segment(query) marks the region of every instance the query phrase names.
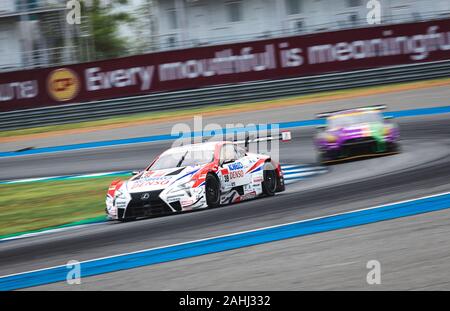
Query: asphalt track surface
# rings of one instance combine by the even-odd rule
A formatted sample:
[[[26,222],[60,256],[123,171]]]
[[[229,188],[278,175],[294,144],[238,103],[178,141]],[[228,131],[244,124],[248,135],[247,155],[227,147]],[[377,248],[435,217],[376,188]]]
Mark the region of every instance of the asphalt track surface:
[[[108,223],[20,240],[0,243],[0,275],[4,275],[64,264],[71,260],[86,260],[268,226],[333,214],[450,190],[450,114],[430,117],[399,119],[403,150],[401,154],[333,165],[327,174],[290,185],[286,191],[274,197],[255,200],[216,209],[126,223]],[[359,289],[365,286],[365,277],[359,277],[365,270],[365,261],[379,258],[388,265],[388,270],[405,278],[387,284],[387,289],[449,288],[448,265],[450,254],[448,227],[450,212],[446,210],[427,214],[299,238],[226,252],[88,278],[81,287],[66,287],[58,283],[36,288],[44,289],[138,289],[182,289]],[[78,151],[48,155],[19,157],[0,160],[2,179],[140,168],[170,143],[153,143],[140,145]],[[293,131],[294,141],[281,145],[281,161],[286,164],[315,163],[315,154],[312,144],[313,128],[298,128]],[[406,274],[416,267],[414,280]],[[241,263],[247,259],[256,261],[253,265]],[[389,274],[386,280],[395,280],[395,274]],[[409,270],[402,269],[402,264],[409,265]]]

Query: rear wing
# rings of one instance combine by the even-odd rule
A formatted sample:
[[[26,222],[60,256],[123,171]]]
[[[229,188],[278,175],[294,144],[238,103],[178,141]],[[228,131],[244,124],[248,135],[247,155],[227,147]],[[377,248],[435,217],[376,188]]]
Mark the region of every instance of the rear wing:
[[[337,113],[348,111],[354,111],[356,110],[363,111],[380,110],[384,110],[388,108],[384,105],[374,105],[376,106],[359,107],[355,108],[338,110],[329,112],[325,112],[317,114],[316,117],[317,118],[321,119],[322,118],[327,118]]]
[[[256,130],[255,134],[250,135],[248,131],[245,132],[245,136],[244,140],[236,140],[238,139],[230,140],[226,140],[237,144],[242,144],[244,145],[246,150],[248,151],[248,148],[251,143],[257,143],[267,141],[279,140],[282,142],[287,142],[292,140],[292,136],[291,131],[287,130],[282,130],[276,135],[269,135],[261,137],[260,136],[260,132]],[[202,139],[203,142],[206,142],[212,136],[203,136]]]
[[[256,137],[250,137],[249,133],[247,131],[246,134],[245,140],[238,141],[234,141],[235,143],[240,144],[244,144],[246,150],[248,150],[250,143],[257,143],[265,141],[279,140],[283,142],[287,142],[292,140],[292,135],[290,131],[286,130],[284,130],[279,133],[279,134],[274,136],[270,135],[265,137],[259,137],[259,133],[258,132]]]

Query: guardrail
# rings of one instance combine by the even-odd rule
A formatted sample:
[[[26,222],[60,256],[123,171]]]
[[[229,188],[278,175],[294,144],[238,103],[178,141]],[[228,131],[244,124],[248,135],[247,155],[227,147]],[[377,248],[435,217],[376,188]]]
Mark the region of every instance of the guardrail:
[[[317,92],[385,84],[397,82],[413,81],[444,77],[450,77],[450,60],[442,61],[355,71],[277,80],[261,81],[211,87],[189,90],[177,91],[139,96],[59,106],[13,111],[0,113],[0,130],[28,128],[39,126],[60,124],[99,119],[126,114],[205,106],[257,101],[293,96]]]

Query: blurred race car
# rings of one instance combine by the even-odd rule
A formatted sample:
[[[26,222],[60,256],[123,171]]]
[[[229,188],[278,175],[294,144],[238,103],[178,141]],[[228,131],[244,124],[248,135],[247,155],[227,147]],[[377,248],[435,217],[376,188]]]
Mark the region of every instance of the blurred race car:
[[[169,149],[160,155],[143,171],[139,172],[127,181],[117,180],[112,182],[107,193],[106,202],[106,212],[109,219],[124,220],[130,220],[140,217],[173,213],[205,208],[213,208],[223,204],[233,203],[257,197],[263,195],[272,196],[277,192],[285,191],[284,177],[280,165],[266,155],[250,153],[237,142],[220,141],[222,142],[209,142],[182,146]],[[245,144],[249,143],[247,138]]]
[[[318,126],[319,131],[315,138],[315,144],[319,154],[319,162],[326,164],[341,159],[347,159],[399,152],[399,130],[397,125],[389,120],[391,117],[383,117],[381,110],[385,109],[385,106],[373,106],[323,113],[316,116],[319,118],[326,118],[326,125]]]

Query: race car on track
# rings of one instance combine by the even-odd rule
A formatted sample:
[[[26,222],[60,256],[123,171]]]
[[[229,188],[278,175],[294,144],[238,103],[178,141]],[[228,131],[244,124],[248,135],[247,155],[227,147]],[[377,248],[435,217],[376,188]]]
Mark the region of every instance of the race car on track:
[[[385,109],[385,106],[373,106],[323,113],[316,116],[319,118],[326,118],[326,125],[318,126],[319,131],[315,138],[315,145],[318,151],[319,157],[319,161],[323,164],[328,164],[337,160],[371,156],[383,154],[395,153],[399,152],[399,131],[398,126],[387,117],[383,117],[381,110]]]
[[[222,142],[208,142],[175,147],[167,150],[160,155],[144,170],[137,173],[127,181],[117,180],[113,181],[108,190],[106,200],[106,211],[108,218],[123,221],[142,217],[188,211],[210,207],[212,208],[253,198],[264,195],[270,196],[285,190],[284,178],[280,165],[267,155],[250,153],[237,142],[220,141]]]

